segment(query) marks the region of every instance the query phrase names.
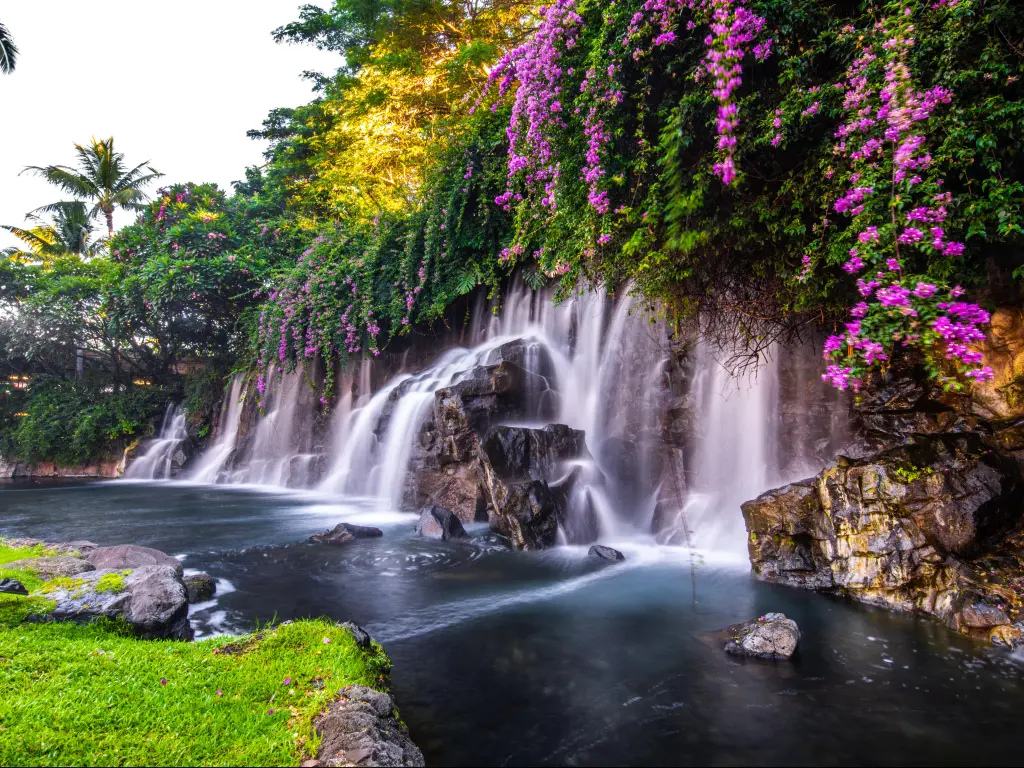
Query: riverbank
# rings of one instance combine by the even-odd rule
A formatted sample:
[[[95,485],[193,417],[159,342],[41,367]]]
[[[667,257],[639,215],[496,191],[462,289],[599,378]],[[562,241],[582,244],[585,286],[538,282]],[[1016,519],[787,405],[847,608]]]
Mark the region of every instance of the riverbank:
[[[222,636],[194,642],[141,640],[125,624],[104,619],[87,625],[34,620],[51,608],[42,579],[27,570],[4,569],[5,564],[50,553],[43,546],[11,547],[0,541],[0,578],[18,579],[33,596],[0,595],[0,765],[296,765],[319,757],[325,765],[338,755],[321,755],[321,745],[353,744],[352,719],[405,740],[405,746],[418,753],[396,720],[390,697],[390,661],[381,646],[362,633],[325,619],[299,620],[236,636]]]

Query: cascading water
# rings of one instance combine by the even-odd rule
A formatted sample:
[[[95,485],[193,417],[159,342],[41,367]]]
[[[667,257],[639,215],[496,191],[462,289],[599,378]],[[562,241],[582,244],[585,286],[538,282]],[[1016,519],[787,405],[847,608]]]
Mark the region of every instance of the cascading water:
[[[244,396],[244,375],[238,374],[232,380],[230,389],[225,399],[213,444],[204,453],[190,474],[189,479],[195,482],[206,483],[216,483],[221,477],[223,471],[236,447],[240,421],[239,416]]]
[[[169,404],[165,413],[160,431],[141,456],[131,463],[124,475],[125,479],[143,480],[170,479],[175,463],[175,454],[179,447],[188,440],[185,413],[177,406]]]
[[[720,362],[725,356],[703,343],[696,345],[687,398],[693,415],[682,448],[679,435],[668,438],[669,413],[678,407],[677,385],[670,385],[670,365],[684,345],[671,343],[664,323],[654,322],[627,294],[614,301],[605,291],[583,291],[555,306],[548,291],[533,291],[517,279],[499,306],[478,300],[469,325],[456,337],[472,346],[447,348],[433,364],[416,373],[398,373],[373,393],[371,385],[375,362],[368,358],[340,377],[334,410],[322,448],[314,446],[315,395],[301,371],[290,374],[269,371],[266,416],[242,407],[241,378],[233,381],[215,441],[192,474],[191,480],[307,487],[335,497],[369,499],[377,507],[396,510],[415,502],[415,473],[410,470],[437,391],[472,377],[475,369],[494,363],[500,347],[514,341],[522,342],[524,368],[533,373],[526,384],[526,427],[558,422],[584,431],[591,456],[573,461],[564,469],[575,474],[558,537],[564,544],[659,533],[658,541],[716,548],[743,543],[740,503],[766,490],[782,473],[778,445],[780,404],[777,353],[750,376],[735,376]],[[790,451],[801,466],[814,465],[813,451]]]

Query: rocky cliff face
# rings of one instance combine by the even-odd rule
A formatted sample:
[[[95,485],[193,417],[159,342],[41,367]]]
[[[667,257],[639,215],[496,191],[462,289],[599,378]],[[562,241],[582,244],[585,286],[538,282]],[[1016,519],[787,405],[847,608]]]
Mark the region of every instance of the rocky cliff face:
[[[753,570],[759,579],[844,595],[864,602],[936,616],[955,629],[1015,645],[1022,637],[1021,627],[1010,626],[1022,617],[1024,518],[1024,402],[1018,390],[1024,367],[1024,325],[1018,312],[996,311],[986,353],[996,371],[996,381],[976,387],[970,396],[951,397],[930,387],[921,368],[905,361],[874,381],[855,409],[861,445],[875,450],[857,459],[840,455],[815,477],[767,492],[742,506]]]

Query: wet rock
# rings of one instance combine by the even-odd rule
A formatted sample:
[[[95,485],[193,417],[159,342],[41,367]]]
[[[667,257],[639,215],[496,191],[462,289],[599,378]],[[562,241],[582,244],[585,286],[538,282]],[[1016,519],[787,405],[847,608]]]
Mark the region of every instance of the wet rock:
[[[309,542],[325,543],[333,545],[342,545],[350,543],[358,539],[382,537],[384,533],[376,527],[354,525],[349,523],[340,523],[333,529],[309,537]]]
[[[317,759],[322,766],[425,766],[423,755],[409,737],[407,729],[396,718],[393,699],[387,694],[359,685],[351,685],[339,691],[339,698],[331,704],[326,712],[314,721],[314,727],[321,740]]]
[[[134,545],[118,545],[109,547],[100,547],[90,552],[85,559],[98,569],[132,569],[144,566],[165,566],[173,568],[180,578],[183,574],[183,566],[179,560],[155,549]]]
[[[770,660],[789,659],[795,652],[801,637],[798,624],[781,613],[769,613],[755,620],[731,626],[725,630],[728,636],[724,648],[726,654]]]
[[[416,502],[419,507],[435,505],[451,510],[463,522],[473,522],[487,519],[486,512],[487,504],[486,491],[483,484],[483,474],[473,453],[473,460],[457,464],[448,463],[423,466],[417,472],[417,493]],[[475,448],[476,437],[471,435]]]
[[[979,629],[983,630],[1005,625],[1010,625],[1010,618],[1000,609],[980,601],[972,601],[958,611],[955,617],[956,628],[962,628],[970,631]]]
[[[624,561],[625,557],[621,552],[613,548],[607,546],[595,544],[591,546],[588,552],[589,556],[602,560],[611,561]]]
[[[197,573],[184,576],[183,583],[186,589],[187,596],[189,604],[195,604],[205,602],[212,600],[216,593],[216,582],[209,574],[203,573]]]
[[[564,511],[557,498],[544,481],[506,482],[491,477],[489,484],[493,502],[489,515],[490,530],[507,538],[514,548],[522,550],[535,551],[553,546],[557,538],[558,520]]]
[[[29,593],[26,587],[19,581],[9,578],[2,578],[0,581],[0,593],[27,596]]]
[[[102,617],[125,620],[141,638],[152,639],[166,638],[188,640],[192,639],[192,630],[188,620],[188,603],[186,590],[180,575],[173,567],[165,565],[146,565],[133,569],[104,569],[84,573],[53,589],[42,588],[39,593],[56,602],[56,608],[48,615],[51,620],[86,622]]]
[[[1022,485],[1014,460],[989,448],[974,434],[920,435],[904,445],[861,459],[839,458],[814,478],[767,492],[755,500],[741,505],[748,533],[748,550],[755,575],[762,580],[832,592],[893,609],[933,614],[953,625],[969,627],[977,617],[961,618],[966,586],[964,561],[982,551],[1020,517]]]
[[[631,501],[652,495],[658,488],[668,447],[661,441],[648,435],[640,439],[631,439],[620,436],[613,436],[604,440],[596,451],[599,460],[603,469],[608,473],[612,488],[616,489],[618,497]]]
[[[556,466],[560,462],[588,457],[583,432],[561,424],[550,424],[541,429],[507,426],[496,426],[489,429],[481,440],[481,450],[498,478],[510,480],[551,480]]]
[[[1001,646],[1012,650],[1024,644],[1024,632],[1018,627],[1014,625],[1001,625],[993,628],[990,634],[990,640],[993,645]]]
[[[47,557],[28,558],[7,563],[4,567],[13,570],[27,570],[45,581],[62,577],[70,577],[95,570],[95,566],[86,561],[79,558],[68,556],[53,556]]]
[[[448,540],[458,538],[465,538],[467,535],[458,517],[450,510],[437,506],[429,506],[422,510],[416,526],[416,533],[422,537],[440,540]]]

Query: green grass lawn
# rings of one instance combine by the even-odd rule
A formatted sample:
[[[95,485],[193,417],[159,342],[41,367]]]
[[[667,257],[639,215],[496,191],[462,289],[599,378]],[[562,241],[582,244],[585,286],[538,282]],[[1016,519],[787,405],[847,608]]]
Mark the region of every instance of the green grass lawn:
[[[309,620],[268,628],[249,636],[216,638],[193,643],[138,640],[113,622],[84,625],[60,623],[23,623],[25,597],[0,596],[0,765],[295,765],[318,751],[311,723],[343,686],[358,683],[386,691],[391,663],[376,643],[370,652],[359,649],[350,633],[327,620]],[[31,590],[41,583],[27,574],[1,570],[3,563],[29,556],[21,549],[14,558],[0,546],[0,573],[22,579]]]

